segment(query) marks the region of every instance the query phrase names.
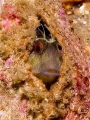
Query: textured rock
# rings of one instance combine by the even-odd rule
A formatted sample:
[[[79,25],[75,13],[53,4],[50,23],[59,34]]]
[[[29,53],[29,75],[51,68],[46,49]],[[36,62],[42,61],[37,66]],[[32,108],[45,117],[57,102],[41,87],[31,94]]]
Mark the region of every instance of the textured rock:
[[[50,120],[54,119],[65,120],[90,120],[90,99],[89,101],[90,95],[89,91],[90,89],[90,60],[89,53],[90,55],[89,40],[88,42],[86,34],[89,35],[89,33],[86,28],[87,22],[90,18],[88,14],[89,10],[86,11],[85,16],[81,15],[81,6],[79,9],[73,6],[74,15],[67,14],[64,4],[62,9],[62,4],[60,1],[52,0],[34,0],[36,1],[30,0],[27,1],[23,0],[5,0],[0,8],[1,12],[0,21],[0,99],[0,120],[30,120]],[[32,72],[32,68],[29,62],[29,56],[36,37],[36,28],[40,25],[40,21],[43,21],[53,36],[58,42],[62,47],[63,58],[63,62],[60,71],[60,75],[57,81],[52,86],[51,84],[50,90],[47,89],[42,81],[35,77]],[[82,20],[86,26],[82,28],[81,32],[77,31],[81,29]],[[77,24],[74,23],[77,17],[78,16]],[[85,35],[82,31],[86,31]]]

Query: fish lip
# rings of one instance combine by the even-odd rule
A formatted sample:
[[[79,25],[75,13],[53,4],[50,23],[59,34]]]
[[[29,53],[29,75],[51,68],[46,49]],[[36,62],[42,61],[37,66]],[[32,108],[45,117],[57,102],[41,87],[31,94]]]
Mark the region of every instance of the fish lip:
[[[59,76],[59,73],[60,72],[51,70],[49,71],[42,72],[42,74],[48,77],[55,77]]]
[[[57,80],[59,76],[59,71],[53,70],[48,70],[40,73],[38,73],[35,75],[45,83],[49,84],[54,82],[57,81]]]

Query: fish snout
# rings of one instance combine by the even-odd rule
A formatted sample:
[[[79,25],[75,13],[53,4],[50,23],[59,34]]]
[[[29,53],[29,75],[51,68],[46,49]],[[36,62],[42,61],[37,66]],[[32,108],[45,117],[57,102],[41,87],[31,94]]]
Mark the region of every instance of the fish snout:
[[[41,73],[36,74],[36,75],[39,79],[43,79],[41,80],[45,83],[51,83],[56,81],[59,76],[59,71],[50,69],[49,70],[41,72]]]

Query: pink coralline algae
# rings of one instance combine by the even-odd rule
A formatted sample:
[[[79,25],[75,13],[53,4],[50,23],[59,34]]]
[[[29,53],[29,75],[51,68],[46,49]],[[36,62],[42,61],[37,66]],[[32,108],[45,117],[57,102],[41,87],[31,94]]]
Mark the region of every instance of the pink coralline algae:
[[[82,42],[78,36],[77,35],[72,33],[70,29],[70,27],[67,21],[68,21],[66,18],[64,10],[61,9],[59,12],[59,18],[61,22],[62,19],[62,23],[63,21],[66,27],[65,29],[61,23],[62,27],[62,32],[65,36],[64,35],[65,39],[65,43],[67,47],[67,51],[71,53],[70,55],[71,55],[74,62],[75,62],[75,66],[79,71],[82,75],[84,77],[88,77],[89,79],[90,75],[89,72],[90,64],[89,55],[88,57],[83,46]]]
[[[12,56],[6,60],[5,63],[5,68],[8,68],[14,61],[14,56]]]
[[[9,67],[14,63],[14,56],[13,55],[9,57],[5,62],[2,60],[0,62],[0,80],[1,80],[5,82],[9,82],[11,78],[10,76],[11,76],[9,72],[8,71]]]
[[[13,120],[17,117],[15,116],[19,116],[19,118],[17,119],[24,120],[28,120],[26,116],[27,109],[28,103],[27,105],[27,101],[23,100],[22,102],[21,99],[20,95],[13,94],[12,96],[12,94],[10,95],[7,94],[3,95],[0,93],[0,120],[5,120],[3,119],[9,120]]]
[[[20,19],[16,12],[17,12],[17,11],[16,7],[10,4],[7,3],[3,5],[1,16],[2,20],[1,22],[3,31],[4,30],[9,29],[14,25],[18,25],[20,23]]]
[[[27,113],[26,115],[27,111],[27,102],[24,100],[20,103],[19,108],[21,115],[22,113],[22,118],[24,118],[25,120]]]
[[[60,9],[59,12],[59,16],[60,22],[58,24],[60,27],[62,31],[61,32],[65,40],[65,42],[66,48],[69,54],[70,55],[73,62],[73,66],[74,70],[72,73],[72,77],[73,87],[74,95],[72,99],[71,100],[71,106],[73,106],[69,109],[72,111],[77,111],[77,113],[81,116],[82,114],[83,109],[86,115],[87,113],[88,115],[88,110],[90,110],[90,99],[87,98],[90,98],[90,92],[89,94],[90,88],[90,57],[87,53],[85,49],[84,44],[80,38],[78,38],[78,35],[72,32],[65,13],[63,9]],[[68,114],[65,120],[80,120],[86,120],[86,118],[84,119],[82,116],[82,119],[81,118],[81,117],[79,118],[75,117],[74,119],[74,114],[72,112]],[[60,24],[60,23],[64,23],[65,24]]]
[[[0,80],[4,81],[5,80],[5,76],[2,74],[0,74]]]
[[[78,116],[73,112],[70,113],[66,116],[65,120],[87,120],[86,118],[84,119],[83,118]]]

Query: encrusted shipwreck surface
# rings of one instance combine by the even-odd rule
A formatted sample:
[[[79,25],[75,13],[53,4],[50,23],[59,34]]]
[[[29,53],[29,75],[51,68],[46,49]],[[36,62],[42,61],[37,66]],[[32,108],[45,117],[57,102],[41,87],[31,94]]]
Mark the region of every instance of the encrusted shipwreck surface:
[[[84,39],[79,36],[77,26],[75,32],[73,31],[69,21],[68,15],[67,15],[62,7],[62,3],[58,0],[4,0],[6,1],[1,0],[2,3],[0,7],[0,120],[89,120],[90,118],[90,55],[90,47],[86,43]],[[46,25],[51,33],[62,47],[63,58],[63,62],[60,71],[60,75],[57,81],[53,84],[51,86],[49,90],[46,88],[44,83],[33,74],[31,64],[30,66],[29,59],[30,53],[32,49],[36,35],[36,28],[40,25],[40,21],[43,21]]]

